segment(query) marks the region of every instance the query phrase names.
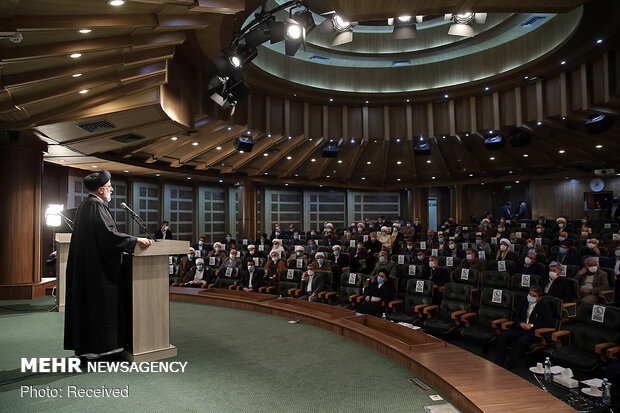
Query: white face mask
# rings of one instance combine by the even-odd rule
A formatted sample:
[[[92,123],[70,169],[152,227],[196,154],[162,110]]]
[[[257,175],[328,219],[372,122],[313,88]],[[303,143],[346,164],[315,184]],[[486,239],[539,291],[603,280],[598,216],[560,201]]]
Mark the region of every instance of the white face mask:
[[[532,262],[532,260],[528,257],[527,256],[524,260],[525,264],[530,265]]]
[[[500,248],[501,251],[506,251],[508,247],[505,245],[501,245]]]
[[[527,243],[527,247],[529,248],[533,248],[534,246],[534,244],[530,242],[531,243]]]
[[[308,270],[307,273],[310,277],[311,276],[314,274],[314,271],[312,270]]]
[[[582,236],[586,237],[588,236],[588,232],[586,231],[582,231],[581,234]]]
[[[558,224],[559,228],[564,228],[565,226],[565,224],[561,223]]]
[[[590,266],[589,265],[588,270],[590,273],[594,273],[596,272],[598,267],[595,264],[594,266]]]
[[[540,228],[537,228],[537,233],[541,233],[544,231]]]
[[[454,244],[449,244],[449,248],[451,249],[455,249],[456,247],[456,245]]]
[[[203,245],[203,241],[199,241],[198,243],[199,245]]]
[[[435,268],[436,265],[434,261],[429,261],[429,267],[431,268]]]
[[[552,281],[556,279],[558,276],[559,275],[555,272],[554,271],[550,271],[549,273],[549,277]]]
[[[274,263],[277,263],[278,259],[278,257],[273,257],[271,258]]]
[[[589,243],[591,242],[587,243],[587,247],[590,249],[594,249],[595,248],[595,244],[593,243]]]
[[[407,250],[411,251],[413,249],[413,245],[407,245]]]
[[[254,255],[255,251],[256,250],[249,250],[249,254],[252,255]]]
[[[232,254],[230,254],[230,259],[233,260],[231,259],[236,259],[236,255]]]

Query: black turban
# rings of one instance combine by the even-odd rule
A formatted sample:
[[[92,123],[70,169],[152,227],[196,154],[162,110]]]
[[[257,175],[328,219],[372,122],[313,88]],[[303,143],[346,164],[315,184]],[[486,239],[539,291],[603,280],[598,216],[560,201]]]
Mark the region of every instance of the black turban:
[[[106,169],[101,171],[95,172],[90,174],[84,178],[83,183],[87,190],[92,192],[105,185],[111,178],[111,174]]]

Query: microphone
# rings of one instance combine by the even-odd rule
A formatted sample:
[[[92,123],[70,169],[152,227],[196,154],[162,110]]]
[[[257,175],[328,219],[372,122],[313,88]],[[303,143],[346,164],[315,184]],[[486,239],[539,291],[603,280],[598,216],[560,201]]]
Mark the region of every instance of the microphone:
[[[125,209],[131,214],[134,216],[138,215],[125,203],[123,201],[120,205],[121,207]]]
[[[145,222],[125,203],[123,201],[120,205],[123,209],[127,210],[131,216],[131,217],[142,229],[148,236],[156,242],[158,241],[149,231],[147,227]]]

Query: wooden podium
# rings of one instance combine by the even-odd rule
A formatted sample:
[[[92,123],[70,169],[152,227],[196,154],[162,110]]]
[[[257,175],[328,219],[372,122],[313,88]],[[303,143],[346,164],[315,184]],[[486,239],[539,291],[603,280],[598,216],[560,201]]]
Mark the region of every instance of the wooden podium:
[[[56,233],[54,237],[56,244],[57,255],[56,260],[56,287],[57,307],[59,312],[65,312],[66,280],[66,275],[67,261],[71,237],[71,233]]]
[[[141,363],[177,356],[177,348],[170,344],[169,331],[169,255],[186,254],[189,249],[189,241],[159,240],[144,250],[137,245],[134,252],[132,267],[132,280],[131,284],[132,294],[131,306],[132,316],[132,348],[124,352],[125,359]]]

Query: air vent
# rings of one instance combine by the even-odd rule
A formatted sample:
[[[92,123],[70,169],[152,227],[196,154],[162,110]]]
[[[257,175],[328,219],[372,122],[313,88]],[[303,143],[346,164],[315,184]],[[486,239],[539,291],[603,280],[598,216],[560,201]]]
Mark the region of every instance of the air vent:
[[[532,16],[520,25],[521,27],[528,28],[533,28],[537,26],[542,23],[542,21],[546,19],[548,17],[544,16]]]
[[[90,123],[80,124],[78,126],[83,129],[91,133],[107,130],[115,128],[115,126],[107,121],[103,120],[101,121],[94,122]]]
[[[181,133],[186,136],[191,136],[199,132],[196,130],[188,130],[188,131]]]
[[[131,143],[144,139],[144,137],[142,136],[137,135],[129,133],[111,138],[109,139],[122,143]]]
[[[393,67],[394,66],[406,66],[411,64],[410,60],[396,60],[392,62]]]
[[[310,60],[317,61],[322,63],[327,62],[331,58],[318,55],[314,55],[310,57]]]

